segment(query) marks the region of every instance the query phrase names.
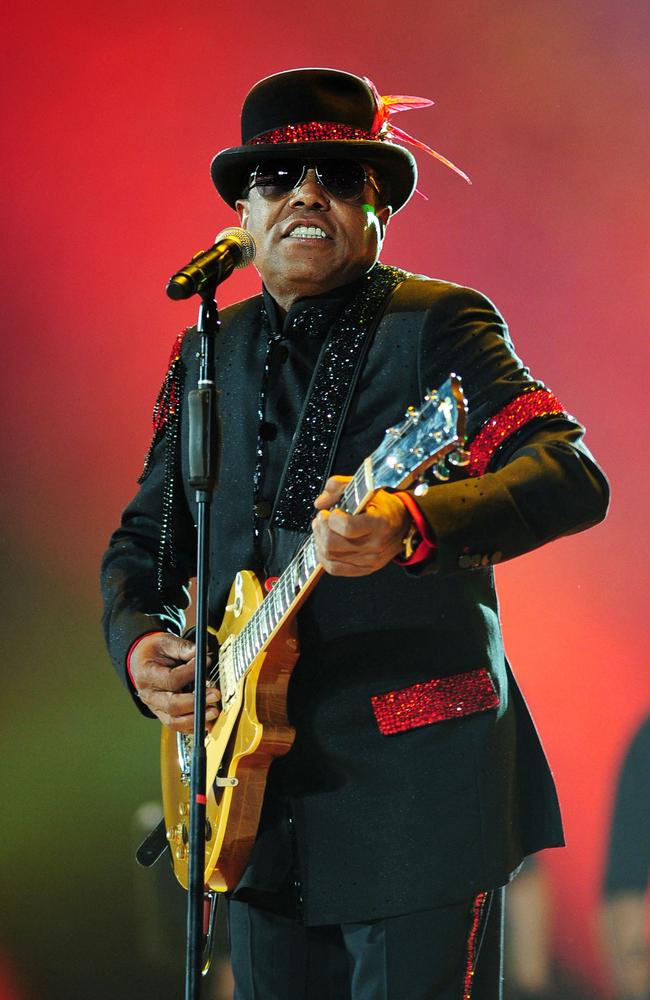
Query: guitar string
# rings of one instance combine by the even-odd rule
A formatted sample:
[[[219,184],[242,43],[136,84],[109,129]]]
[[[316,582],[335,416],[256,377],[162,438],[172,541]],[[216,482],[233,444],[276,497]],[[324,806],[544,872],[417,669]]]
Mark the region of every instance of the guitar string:
[[[312,536],[302,542],[294,556],[268,595],[253,613],[248,621],[233,640],[231,655],[233,657],[236,679],[240,680],[296,597],[298,597],[318,563],[313,557],[316,553]],[[349,511],[357,507],[361,495],[359,479],[365,480],[365,463],[357,471],[347,486],[337,507]],[[217,680],[220,686],[223,682],[220,659],[210,675],[211,683]],[[264,616],[268,613],[270,632],[265,629]],[[303,582],[300,568],[301,561],[307,571]],[[280,600],[278,608],[278,597],[284,593],[284,609]],[[259,640],[255,641],[255,632],[258,628]]]

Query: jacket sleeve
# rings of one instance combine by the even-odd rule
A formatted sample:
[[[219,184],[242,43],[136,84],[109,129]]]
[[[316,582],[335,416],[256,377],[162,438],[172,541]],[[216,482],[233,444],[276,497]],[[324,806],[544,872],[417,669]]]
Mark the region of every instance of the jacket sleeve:
[[[180,399],[175,399],[173,418],[159,422],[146,463],[139,490],[123,513],[120,526],[112,536],[102,562],[101,587],[104,605],[103,628],[111,659],[119,676],[130,692],[135,694],[126,669],[126,658],[135,640],[146,633],[160,630],[181,634],[185,621],[184,610],[189,604],[188,584],[195,571],[196,549],[195,525],[184,494],[177,444],[180,409]],[[150,714],[137,699],[136,703],[144,714]],[[165,516],[165,503],[169,513]],[[177,363],[182,364],[179,354]]]
[[[471,463],[448,483],[434,484],[424,496],[413,495],[435,535],[437,550],[430,560],[409,572],[447,572],[477,569],[523,554],[559,536],[581,531],[604,518],[609,498],[608,482],[583,443],[584,428],[564,410],[561,403],[539,382],[534,380],[516,355],[504,321],[490,301],[474,290],[450,285],[429,310],[420,335],[419,369],[422,389],[440,383],[452,371],[461,376],[468,405],[468,444]]]

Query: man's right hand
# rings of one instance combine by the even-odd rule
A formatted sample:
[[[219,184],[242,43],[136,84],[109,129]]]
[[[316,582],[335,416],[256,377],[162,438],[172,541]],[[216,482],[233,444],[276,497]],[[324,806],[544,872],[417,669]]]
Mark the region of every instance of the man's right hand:
[[[194,693],[183,691],[194,680],[196,644],[169,633],[157,632],[143,637],[132,650],[130,658],[130,674],[137,690],[138,697],[159,719],[163,724],[178,732],[193,732]],[[214,722],[219,713],[220,692],[209,685],[206,689],[206,723]],[[208,656],[208,668],[212,661]]]

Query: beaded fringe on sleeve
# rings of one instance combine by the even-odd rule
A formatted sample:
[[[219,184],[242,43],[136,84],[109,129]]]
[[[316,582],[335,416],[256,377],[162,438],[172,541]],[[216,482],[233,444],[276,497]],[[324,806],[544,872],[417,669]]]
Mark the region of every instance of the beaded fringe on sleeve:
[[[175,564],[173,529],[173,512],[177,479],[177,470],[180,457],[180,409],[184,385],[185,369],[181,357],[181,346],[187,330],[183,330],[176,338],[170,357],[168,369],[153,409],[153,435],[145,458],[143,470],[138,482],[142,483],[149,474],[154,450],[163,438],[165,443],[164,458],[164,481],[161,516],[161,528],[157,562],[157,585],[160,592],[163,588],[164,567],[168,565],[173,568]]]

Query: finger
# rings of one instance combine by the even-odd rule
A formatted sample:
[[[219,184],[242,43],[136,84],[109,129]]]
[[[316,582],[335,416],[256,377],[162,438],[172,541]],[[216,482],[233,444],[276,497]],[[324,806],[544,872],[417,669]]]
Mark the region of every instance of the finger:
[[[141,659],[131,663],[131,673],[136,682],[157,688],[179,690],[193,681],[196,669],[196,661],[193,656],[189,661],[180,663],[176,660],[168,660],[164,657],[160,658],[152,656],[147,659]],[[213,657],[209,654],[206,658],[206,669],[209,678],[213,667]]]
[[[324,558],[321,562],[321,564],[327,573],[335,576],[350,577],[359,577],[368,575],[386,563],[384,562],[368,564],[364,563],[362,564],[350,561]]]
[[[158,717],[163,724],[174,732],[192,734],[194,730],[193,719],[193,715],[182,719],[174,719],[168,718],[163,714],[159,714]]]
[[[174,731],[178,732],[193,733],[194,729],[194,717],[193,713],[175,717],[169,715],[163,711],[160,711],[155,713],[161,722],[166,726]],[[215,709],[210,709],[206,714],[206,729],[210,729],[218,717],[219,711]]]
[[[360,543],[331,534],[326,536],[322,540],[315,538],[316,554],[319,562],[329,571],[328,564],[334,562],[342,562],[350,564],[368,572],[389,560],[393,554],[392,549],[386,545],[381,545],[375,542],[358,544]]]
[[[388,563],[395,555],[395,545],[391,543],[390,537],[368,536],[361,538],[347,538],[323,528],[316,527],[314,533],[315,548],[319,563],[330,573],[337,575],[361,575],[376,571]]]
[[[323,491],[314,502],[314,506],[320,510],[329,508],[336,504],[340,499],[351,477],[347,476],[335,476],[329,478],[325,484]]]
[[[381,528],[377,518],[370,518],[365,515],[350,515],[338,510],[333,511],[321,510],[313,522],[317,526],[317,530],[321,532],[321,537],[325,537],[328,533],[332,533],[340,537],[357,541],[364,538],[369,538]]]
[[[169,633],[158,635],[156,644],[158,652],[173,661],[187,662],[195,656],[196,650],[195,643],[191,641]]]
[[[188,663],[184,663],[177,666],[167,666],[153,660],[142,662],[131,663],[131,674],[138,690],[147,689],[174,691],[180,691],[193,681],[195,670],[195,665],[193,660]]]
[[[322,543],[316,542],[316,553],[320,563],[325,566],[327,562],[336,561],[346,562],[360,567],[372,567],[380,560],[388,560],[391,556],[391,550],[385,546],[374,545],[360,548],[351,541],[331,536]]]
[[[131,664],[135,665],[147,663],[159,664],[168,667],[176,666],[177,664],[187,662],[194,657],[196,652],[194,643],[177,636],[167,633],[155,633],[149,636],[144,636],[135,647],[131,656]]]
[[[192,693],[177,694],[172,692],[152,689],[145,689],[140,694],[141,698],[155,714],[163,714],[169,718],[181,718],[186,715],[192,715],[194,710],[194,697]]]
[[[147,689],[139,693],[142,701],[160,718],[165,717],[165,724],[169,724],[169,720],[182,720],[186,717],[193,717],[194,711],[194,693],[184,693],[178,694],[168,691],[163,691]],[[217,717],[220,710],[219,706],[220,698],[219,692],[213,689],[206,696],[206,717],[213,719]]]

